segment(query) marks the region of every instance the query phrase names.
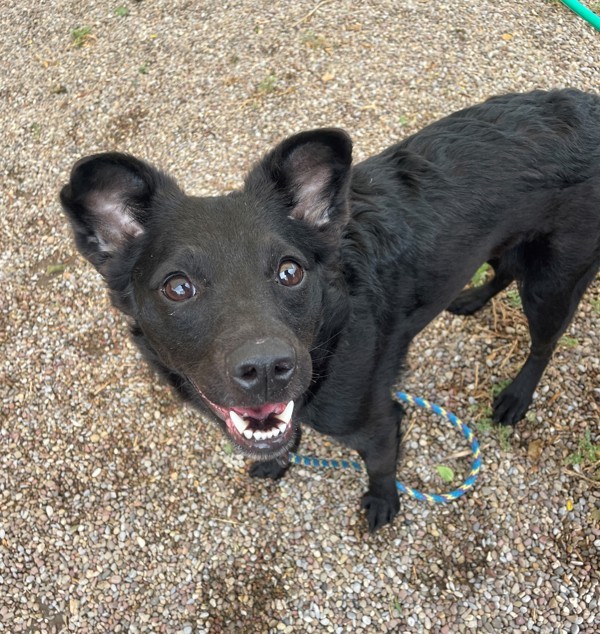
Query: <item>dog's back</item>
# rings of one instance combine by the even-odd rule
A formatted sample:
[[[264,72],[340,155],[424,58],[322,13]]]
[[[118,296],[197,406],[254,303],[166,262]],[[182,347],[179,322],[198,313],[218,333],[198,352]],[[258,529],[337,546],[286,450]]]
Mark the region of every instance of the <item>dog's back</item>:
[[[525,257],[524,247],[572,228],[590,240],[600,241],[600,206],[597,202],[600,173],[600,97],[575,90],[500,95],[446,117],[354,167],[351,204],[359,228],[376,208],[377,219],[371,220],[367,237],[376,235],[379,246],[371,245],[368,252],[375,253],[387,245],[386,255],[412,271],[396,275],[396,296],[401,298],[396,310],[404,309],[413,321],[410,328],[412,337],[455,297],[481,263],[508,254]],[[419,299],[426,288],[435,288],[436,301]],[[412,270],[414,261],[428,264]],[[406,305],[412,294],[415,303]]]

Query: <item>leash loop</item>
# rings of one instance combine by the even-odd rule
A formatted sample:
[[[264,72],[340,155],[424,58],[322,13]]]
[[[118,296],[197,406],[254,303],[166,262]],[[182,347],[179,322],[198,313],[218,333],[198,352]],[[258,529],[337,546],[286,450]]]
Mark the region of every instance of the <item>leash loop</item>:
[[[432,412],[445,419],[456,429],[461,432],[468,442],[472,451],[473,460],[469,474],[463,483],[453,491],[441,494],[423,493],[396,480],[396,487],[399,492],[408,495],[417,500],[433,503],[446,504],[457,499],[469,491],[475,485],[481,466],[481,459],[479,443],[468,426],[452,413],[440,406],[419,397],[414,397],[399,390],[394,396],[399,400]],[[290,452],[289,456],[290,462],[299,465],[326,468],[336,468],[353,469],[359,472],[363,471],[362,465],[356,461],[346,460],[331,460],[301,455]]]

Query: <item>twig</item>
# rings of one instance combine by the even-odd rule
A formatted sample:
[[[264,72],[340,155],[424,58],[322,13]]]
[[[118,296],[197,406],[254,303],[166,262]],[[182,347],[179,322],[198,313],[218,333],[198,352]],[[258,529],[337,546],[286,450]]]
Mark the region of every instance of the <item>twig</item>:
[[[444,460],[446,461],[450,460],[463,458],[472,455],[472,451],[470,450],[462,450],[449,455],[445,456]]]
[[[519,340],[516,336],[508,355],[506,355],[504,359],[501,363],[498,369],[498,371],[502,370],[503,367],[507,364],[513,353],[519,342]]]
[[[93,396],[95,397],[97,396],[106,389],[110,385],[115,383],[117,379],[116,378],[112,378],[101,385],[92,392]]]
[[[402,441],[405,442],[408,438],[413,429],[416,424],[416,419],[418,418],[414,415],[411,419],[408,429],[402,435]]]
[[[562,392],[561,391],[557,391],[549,400],[548,404],[550,405],[554,403],[562,394]]]
[[[253,103],[257,103],[268,96],[271,97],[277,97],[292,93],[296,91],[296,87],[293,86],[286,89],[278,90],[269,93],[263,92],[258,92],[241,102],[239,109],[240,111],[244,109]]]
[[[303,17],[293,24],[293,26],[297,26],[303,22],[304,22],[314,15],[321,7],[332,2],[332,0],[322,0],[311,10]]]
[[[215,517],[211,518],[215,521],[229,524],[236,525],[241,525],[241,522],[239,522],[222,518],[213,518]]]
[[[581,474],[571,470],[565,468],[564,472],[572,476],[578,477],[584,480],[590,484],[595,488],[600,488],[600,482],[596,480],[591,479]]]

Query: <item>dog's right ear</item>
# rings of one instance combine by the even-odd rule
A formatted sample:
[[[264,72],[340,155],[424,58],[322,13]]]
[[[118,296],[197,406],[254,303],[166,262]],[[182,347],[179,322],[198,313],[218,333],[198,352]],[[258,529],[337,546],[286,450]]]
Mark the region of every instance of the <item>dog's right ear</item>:
[[[335,128],[322,128],[299,133],[283,141],[264,157],[249,174],[246,180],[246,188],[259,193],[263,187],[272,187],[283,196],[289,217],[303,222],[313,227],[327,231],[332,228],[338,229],[346,223],[348,215],[348,204],[347,199],[352,159],[352,143],[350,137],[343,130]]]
[[[158,190],[167,186],[176,187],[175,183],[165,175],[146,163],[128,155],[114,152],[93,155],[82,159],[74,165],[69,182],[60,192],[60,200],[73,228],[78,249],[104,276],[110,258],[122,251],[144,232],[144,226],[147,221],[152,201]]]

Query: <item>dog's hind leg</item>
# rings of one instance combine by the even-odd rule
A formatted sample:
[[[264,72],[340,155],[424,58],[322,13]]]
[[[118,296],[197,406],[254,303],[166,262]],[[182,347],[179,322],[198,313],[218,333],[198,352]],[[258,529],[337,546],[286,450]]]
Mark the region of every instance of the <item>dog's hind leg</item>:
[[[494,258],[488,262],[494,270],[494,276],[490,281],[480,286],[464,290],[460,293],[447,309],[451,313],[459,315],[471,315],[479,310],[493,297],[498,293],[503,290],[513,281],[514,277],[505,262],[502,258]]]
[[[593,279],[598,269],[598,255],[596,254],[590,265],[589,259],[585,270],[578,276],[565,277],[565,271],[571,269],[566,262],[540,263],[535,267],[528,268],[525,278],[520,286],[520,292],[524,311],[528,321],[531,339],[530,353],[525,363],[513,381],[497,397],[494,402],[494,421],[506,425],[514,425],[523,417],[531,402],[534,391],[552,355],[558,340],[569,324],[584,292]]]

